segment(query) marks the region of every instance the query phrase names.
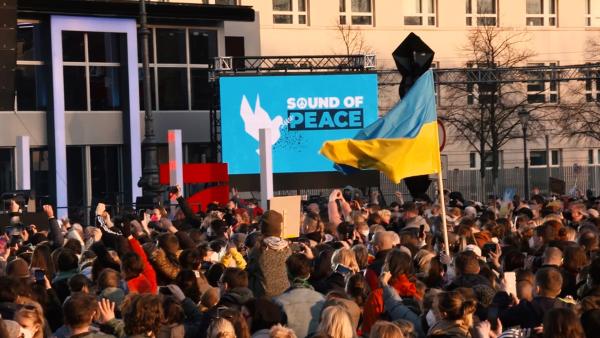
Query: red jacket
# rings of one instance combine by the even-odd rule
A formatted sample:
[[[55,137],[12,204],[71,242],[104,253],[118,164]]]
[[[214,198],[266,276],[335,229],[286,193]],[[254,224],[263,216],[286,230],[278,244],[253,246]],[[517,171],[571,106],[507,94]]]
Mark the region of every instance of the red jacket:
[[[369,295],[364,306],[363,320],[362,325],[362,334],[368,334],[371,328],[380,318],[380,317],[384,312],[383,288],[376,288]],[[398,293],[402,297],[413,297],[418,299],[420,298],[417,292],[415,284],[409,281],[406,275],[404,273],[394,280],[391,285]]]
[[[157,294],[157,283],[156,274],[147,257],[145,252],[138,241],[134,237],[130,237],[128,241],[132,251],[136,253],[142,260],[144,264],[144,269],[142,273],[136,277],[127,281],[127,286],[130,293],[136,292],[137,293],[150,293]]]

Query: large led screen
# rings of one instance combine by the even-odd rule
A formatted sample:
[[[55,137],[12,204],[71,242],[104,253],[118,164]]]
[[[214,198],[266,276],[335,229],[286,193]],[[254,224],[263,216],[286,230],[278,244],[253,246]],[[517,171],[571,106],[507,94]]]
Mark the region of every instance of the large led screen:
[[[228,163],[230,174],[256,174],[260,172],[259,155],[259,128],[271,128],[271,137],[274,173],[288,173],[333,171],[333,164],[318,153],[324,141],[354,137],[358,131],[377,119],[377,74],[362,73],[358,74],[238,76],[220,78],[222,148],[223,162]]]

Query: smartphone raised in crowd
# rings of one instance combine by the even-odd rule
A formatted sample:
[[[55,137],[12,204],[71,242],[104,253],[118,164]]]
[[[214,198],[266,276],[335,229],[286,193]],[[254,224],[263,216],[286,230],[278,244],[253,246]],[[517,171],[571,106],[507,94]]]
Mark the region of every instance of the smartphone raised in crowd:
[[[35,269],[34,272],[35,282],[38,284],[45,284],[45,270],[41,269]]]

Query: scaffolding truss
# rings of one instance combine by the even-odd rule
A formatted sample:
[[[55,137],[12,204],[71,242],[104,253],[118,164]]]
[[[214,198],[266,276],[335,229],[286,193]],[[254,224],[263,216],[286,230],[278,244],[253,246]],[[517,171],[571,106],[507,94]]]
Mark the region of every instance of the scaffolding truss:
[[[589,63],[591,64],[560,66],[534,66],[502,68],[465,68],[433,69],[434,73],[435,81],[437,85],[467,85],[471,84],[484,85],[489,85],[507,83],[527,83],[545,81],[556,81],[561,82],[594,80],[600,78],[600,63]],[[397,70],[380,70],[378,73],[378,82],[379,86],[398,86],[401,80],[401,76]]]
[[[210,136],[213,152],[213,161],[221,161],[221,120],[219,103],[220,99],[218,79],[223,76],[228,76],[242,74],[252,74],[265,75],[281,73],[300,73],[333,72],[339,73],[350,72],[367,72],[376,70],[376,55],[316,55],[314,56],[256,56],[234,57],[216,57],[210,71],[209,79],[212,95],[210,106]]]

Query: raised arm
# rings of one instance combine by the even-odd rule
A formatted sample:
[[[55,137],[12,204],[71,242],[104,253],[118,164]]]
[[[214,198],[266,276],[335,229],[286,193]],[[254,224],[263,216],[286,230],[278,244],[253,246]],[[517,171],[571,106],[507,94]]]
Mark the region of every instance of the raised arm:
[[[43,209],[47,216],[49,221],[49,229],[48,238],[54,247],[59,247],[63,245],[64,241],[64,237],[61,230],[57,220],[55,217],[53,209],[51,205],[43,205]]]

